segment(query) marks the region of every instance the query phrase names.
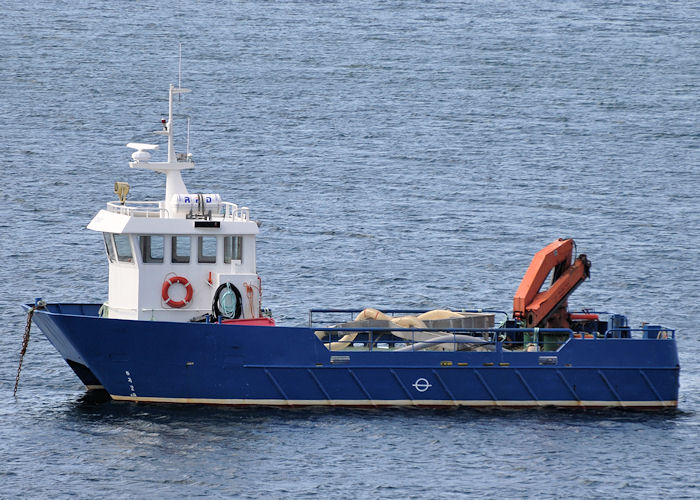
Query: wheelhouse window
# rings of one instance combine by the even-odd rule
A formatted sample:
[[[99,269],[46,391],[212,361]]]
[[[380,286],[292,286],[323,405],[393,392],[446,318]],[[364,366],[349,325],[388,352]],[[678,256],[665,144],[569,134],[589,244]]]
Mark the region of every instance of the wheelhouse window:
[[[116,254],[114,248],[112,237],[113,234],[105,232],[103,234],[105,246],[108,258],[110,262],[116,262]]]
[[[113,237],[115,245],[118,260],[121,262],[133,262],[133,257],[132,250],[130,242],[130,237],[126,234],[114,234]]]
[[[242,261],[242,236],[225,236],[224,239],[224,263],[231,263],[231,261]]]
[[[198,239],[198,263],[216,263],[217,240],[217,236],[199,236]]]
[[[139,245],[142,257],[143,263],[162,263],[164,256],[164,237],[156,235],[141,235],[139,238]]]
[[[191,237],[189,236],[172,236],[172,263],[189,263],[190,259]]]

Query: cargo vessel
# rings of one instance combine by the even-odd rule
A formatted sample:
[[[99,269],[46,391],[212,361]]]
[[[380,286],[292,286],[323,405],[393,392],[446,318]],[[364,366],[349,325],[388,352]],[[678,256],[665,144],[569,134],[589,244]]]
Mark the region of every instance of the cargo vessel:
[[[291,407],[320,406],[363,407],[547,407],[660,409],[677,407],[680,370],[674,329],[649,323],[634,329],[624,315],[593,310],[569,311],[568,296],[589,277],[591,263],[585,255],[577,255],[573,239],[560,239],[549,244],[536,254],[515,293],[512,312],[494,310],[312,309],[304,326],[278,326],[262,302],[262,281],[256,270],[256,238],[259,230],[249,208],[225,201],[216,193],[188,193],[181,172],[195,167],[190,152],[175,152],[173,111],[174,97],[189,90],[170,85],[168,118],[162,120],[158,133],[167,137],[167,158],[161,162],[151,161],[158,144],[128,143],[134,151],[129,167],[163,173],[166,179],[165,199],[156,201],[129,201],[127,183],[115,182],[117,200],[108,202],[89,223],[88,229],[102,233],[109,270],[108,298],[103,304],[36,302],[24,306],[33,320],[87,388],[104,390],[116,401]]]

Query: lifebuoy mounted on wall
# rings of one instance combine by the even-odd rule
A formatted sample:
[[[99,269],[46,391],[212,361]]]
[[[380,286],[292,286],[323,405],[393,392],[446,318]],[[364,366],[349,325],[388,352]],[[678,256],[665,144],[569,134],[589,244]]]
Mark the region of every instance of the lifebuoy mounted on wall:
[[[193,288],[190,282],[185,277],[179,276],[173,276],[165,280],[162,287],[162,298],[165,304],[173,308],[181,308],[189,304],[193,296]],[[175,301],[170,298],[169,293],[170,286],[176,283],[182,284],[186,290],[186,295],[184,299],[179,301]]]
[[[241,317],[242,309],[242,297],[240,292],[231,282],[227,282],[220,285],[215,292],[212,305],[212,312],[215,318],[222,317],[228,319],[237,319]]]

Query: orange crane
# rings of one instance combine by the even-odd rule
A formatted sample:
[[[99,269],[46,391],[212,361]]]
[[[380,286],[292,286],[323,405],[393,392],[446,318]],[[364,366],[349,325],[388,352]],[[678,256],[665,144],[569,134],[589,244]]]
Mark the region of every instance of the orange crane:
[[[573,239],[563,239],[559,238],[535,254],[514,296],[513,317],[525,322],[528,327],[569,328],[569,321],[567,307],[567,300],[569,296],[584,280],[590,276],[590,262],[584,254],[580,255],[572,262],[574,243]],[[551,271],[552,279],[548,289],[540,291],[546,279]]]

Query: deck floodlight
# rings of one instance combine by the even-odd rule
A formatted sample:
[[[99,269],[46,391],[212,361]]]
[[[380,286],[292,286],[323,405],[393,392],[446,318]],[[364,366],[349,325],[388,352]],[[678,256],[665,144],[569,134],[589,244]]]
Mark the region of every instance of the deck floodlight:
[[[114,187],[114,191],[118,196],[120,202],[124,206],[129,190],[129,184],[126,182],[115,182]]]

